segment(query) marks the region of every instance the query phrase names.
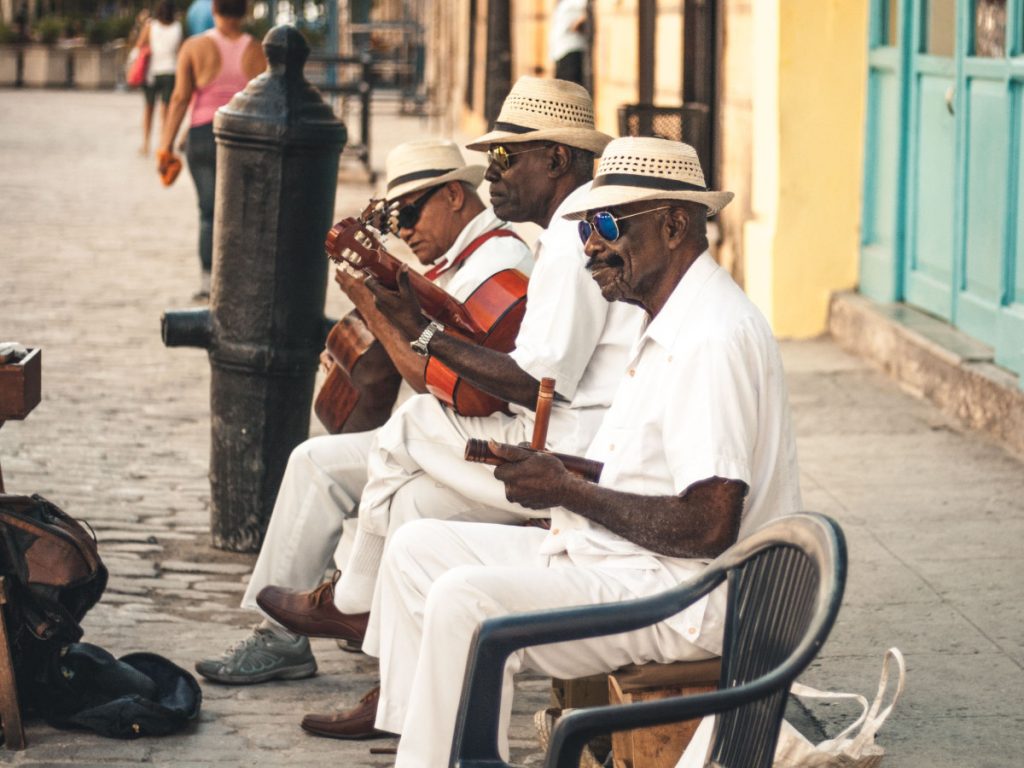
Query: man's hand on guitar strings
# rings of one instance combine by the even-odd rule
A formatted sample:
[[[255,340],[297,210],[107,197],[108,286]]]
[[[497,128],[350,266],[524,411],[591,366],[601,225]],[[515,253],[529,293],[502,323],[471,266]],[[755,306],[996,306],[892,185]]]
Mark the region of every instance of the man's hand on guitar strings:
[[[377,309],[410,341],[417,338],[430,322],[422,313],[419,301],[411,286],[408,265],[403,265],[397,275],[397,291],[389,290],[373,277],[367,277],[363,284],[375,295]]]

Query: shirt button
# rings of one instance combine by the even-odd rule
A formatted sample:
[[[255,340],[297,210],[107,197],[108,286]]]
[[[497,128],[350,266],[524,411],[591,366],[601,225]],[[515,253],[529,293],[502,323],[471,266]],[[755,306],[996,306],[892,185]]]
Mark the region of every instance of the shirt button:
[[[609,444],[609,449],[610,451],[614,451],[615,449],[615,445],[613,444]]]
[[[697,631],[696,628],[692,626],[688,628],[687,632],[691,635],[695,635]]]
[[[560,529],[556,528],[554,528],[550,530],[553,535],[557,535],[560,533]]]
[[[628,374],[630,377],[634,377],[636,373],[636,369],[632,368],[628,370]]]

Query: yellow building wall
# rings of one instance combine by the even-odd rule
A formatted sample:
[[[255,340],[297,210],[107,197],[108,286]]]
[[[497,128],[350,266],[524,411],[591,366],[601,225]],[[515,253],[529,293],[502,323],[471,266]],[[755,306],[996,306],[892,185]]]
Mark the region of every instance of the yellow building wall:
[[[777,204],[770,260],[771,324],[777,335],[785,337],[809,337],[825,332],[829,298],[832,292],[856,286],[858,270],[867,63],[868,0],[783,0],[779,2],[777,84]],[[760,286],[752,292],[762,293],[767,286]],[[747,242],[748,263],[753,259]],[[748,289],[752,275],[747,271]]]

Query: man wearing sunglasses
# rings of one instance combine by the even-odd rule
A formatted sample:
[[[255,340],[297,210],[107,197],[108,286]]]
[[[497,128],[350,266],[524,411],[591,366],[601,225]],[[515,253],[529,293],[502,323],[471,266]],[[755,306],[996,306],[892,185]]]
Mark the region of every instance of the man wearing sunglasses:
[[[534,258],[528,247],[482,202],[476,191],[486,169],[479,165],[466,166],[458,147],[451,141],[427,140],[406,143],[395,148],[387,158],[387,198],[401,236],[422,266],[431,266],[426,275],[456,298],[464,301],[488,277],[507,268],[530,274]],[[257,597],[265,586],[277,585],[315,600],[324,598],[324,589],[310,598],[307,591],[319,585],[332,561],[346,569],[351,533],[339,547],[345,520],[353,514],[367,478],[366,467],[373,431],[313,437],[300,445],[291,454],[257,563],[242,601],[244,609],[258,610]],[[290,632],[266,618],[255,630],[218,657],[197,662],[196,671],[214,681],[231,684],[247,684],[311,676],[317,670],[307,637]],[[373,297],[360,279],[339,268],[336,278],[404,378],[398,401],[424,391],[425,359],[411,350],[407,342],[376,309]],[[362,634],[360,619],[355,619],[356,637]]]
[[[494,471],[509,499],[532,509],[551,509],[550,531],[419,519],[394,532],[381,567],[375,622],[385,629],[378,644],[382,671],[380,727],[402,733],[395,767],[447,765],[473,632],[485,619],[530,611],[615,602],[656,594],[696,575],[707,561],[773,518],[801,509],[795,448],[779,348],[764,317],[709,254],[705,221],[731,200],[732,193],[707,190],[696,152],[686,144],[651,138],[621,138],[607,145],[591,189],[564,212],[577,225],[591,274],[607,299],[641,306],[648,320],[633,348],[616,395],[586,455],[604,464],[599,484],[571,475],[555,457],[495,443],[490,448],[508,462]],[[720,590],[656,626],[612,636],[530,647],[509,657],[501,694],[503,718],[511,711],[512,675],[523,669],[568,679],[614,670],[627,664],[711,658],[720,653],[726,595]],[[501,749],[507,758],[507,719],[500,726]]]
[[[406,521],[428,518],[493,523],[519,523],[537,517],[537,513],[507,500],[490,467],[464,461],[465,440],[472,437],[515,443],[530,439],[540,378],[555,378],[557,396],[550,416],[547,445],[553,450],[575,453],[585,450],[613,395],[631,345],[639,333],[642,313],[633,307],[607,303],[585,269],[585,256],[574,225],[561,217],[586,192],[593,175],[593,161],[611,138],[595,130],[589,92],[572,82],[524,77],[512,87],[493,130],[469,146],[487,151],[491,201],[496,215],[508,221],[532,222],[544,228],[536,247],[536,262],[529,286],[526,311],[512,354],[498,353],[461,340],[422,316],[405,278],[395,293],[369,281],[381,310],[414,348],[437,358],[474,384],[510,403],[511,414],[497,413],[485,418],[464,418],[429,397],[417,396],[406,402],[378,432],[369,456],[368,481],[361,498],[355,546],[361,553],[342,574],[333,595],[334,621],[338,625],[372,600],[365,649],[373,653],[388,625],[377,627],[375,588],[386,539]],[[352,710],[314,718],[321,733],[350,738],[372,734],[377,698],[372,694]],[[318,606],[306,616],[274,617],[297,632],[311,626],[310,617],[328,613]],[[394,717],[388,719],[389,730],[397,729]],[[392,706],[383,698],[382,711]]]

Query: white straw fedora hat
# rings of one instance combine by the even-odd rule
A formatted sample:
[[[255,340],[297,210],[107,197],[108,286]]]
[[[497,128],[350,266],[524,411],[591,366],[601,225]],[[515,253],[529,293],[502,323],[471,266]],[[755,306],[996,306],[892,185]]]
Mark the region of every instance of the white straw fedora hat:
[[[657,138],[639,137],[622,137],[608,144],[601,158],[592,186],[575,209],[565,214],[565,219],[582,219],[587,212],[638,201],[653,200],[676,200],[697,202],[707,206],[709,216],[715,214],[731,201],[734,196],[732,192],[707,190],[699,159],[693,147],[684,143]]]
[[[549,141],[600,154],[612,137],[595,130],[592,99],[588,91],[580,85],[569,81],[522,76],[518,79],[505,99],[492,130],[466,146],[470,149],[484,151],[495,143],[516,143],[532,141]]]
[[[457,145],[449,140],[430,139],[402,143],[391,150],[386,159],[386,199],[394,200],[407,194],[453,181],[464,181],[475,187],[479,186],[483,179],[486,169],[483,165],[467,165]]]

